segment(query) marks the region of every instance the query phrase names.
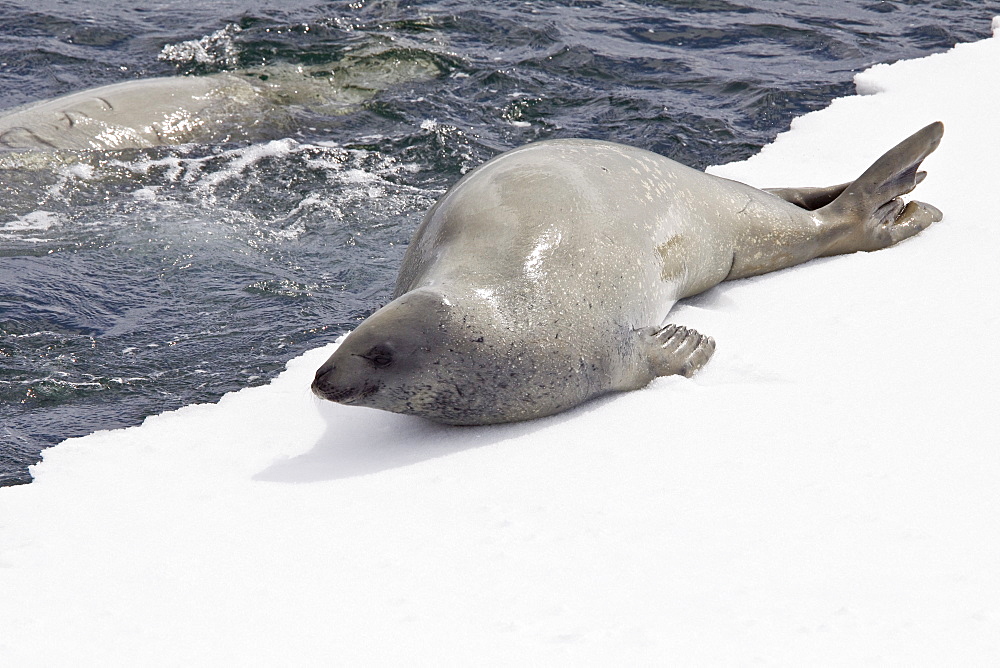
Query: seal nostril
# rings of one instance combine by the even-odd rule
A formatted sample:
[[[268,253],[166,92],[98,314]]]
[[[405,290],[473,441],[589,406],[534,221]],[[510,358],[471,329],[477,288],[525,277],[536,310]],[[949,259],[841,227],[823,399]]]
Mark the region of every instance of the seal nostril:
[[[336,368],[333,364],[326,363],[316,371],[311,387],[312,391],[319,396],[327,399],[334,390],[336,386],[334,375]]]
[[[316,374],[311,386],[313,392],[318,395],[325,398],[327,389],[329,387],[324,373],[320,369]]]

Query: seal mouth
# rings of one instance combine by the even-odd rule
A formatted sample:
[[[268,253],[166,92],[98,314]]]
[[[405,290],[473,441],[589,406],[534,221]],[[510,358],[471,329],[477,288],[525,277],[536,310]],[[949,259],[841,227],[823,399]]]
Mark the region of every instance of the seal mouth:
[[[314,394],[320,398],[339,403],[349,405],[355,403],[359,395],[352,390],[338,390],[332,391],[319,388],[314,385],[313,390]]]
[[[345,404],[351,404],[359,397],[360,393],[356,389],[347,387],[337,387],[329,383],[325,374],[318,373],[312,384],[311,388],[314,394],[323,399]]]

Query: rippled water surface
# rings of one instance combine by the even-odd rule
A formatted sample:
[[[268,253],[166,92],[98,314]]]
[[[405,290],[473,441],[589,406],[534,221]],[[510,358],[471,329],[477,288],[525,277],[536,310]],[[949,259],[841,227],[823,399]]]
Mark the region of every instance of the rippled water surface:
[[[730,2],[718,0],[659,2],[283,2],[164,2],[124,9],[118,3],[44,0],[21,3],[0,2],[0,109],[101,85],[148,76],[248,71],[259,77],[305,76],[330,83],[315,105],[296,99],[281,113],[246,118],[255,131],[240,141],[106,152],[0,153],[0,485],[30,481],[27,467],[45,446],[96,430],[138,424],[146,416],[268,381],[293,356],[332,340],[386,301],[409,236],[432,201],[463,173],[503,150],[542,138],[580,136],[640,145],[697,167],[749,157],[799,115],[853,92],[852,75],[870,64],[924,55],[987,36],[1000,2]]]

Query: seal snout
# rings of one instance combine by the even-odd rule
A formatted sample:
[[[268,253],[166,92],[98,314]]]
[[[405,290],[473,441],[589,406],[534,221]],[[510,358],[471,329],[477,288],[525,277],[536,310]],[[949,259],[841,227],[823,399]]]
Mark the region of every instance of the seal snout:
[[[351,357],[340,356],[336,354],[317,370],[311,388],[314,394],[323,399],[345,404],[364,404],[365,399],[378,391],[380,384],[368,374],[359,373],[360,369],[355,369]]]
[[[328,362],[317,370],[311,388],[314,394],[323,399],[341,403],[350,403],[360,394],[356,389],[345,385],[340,379],[337,366]]]

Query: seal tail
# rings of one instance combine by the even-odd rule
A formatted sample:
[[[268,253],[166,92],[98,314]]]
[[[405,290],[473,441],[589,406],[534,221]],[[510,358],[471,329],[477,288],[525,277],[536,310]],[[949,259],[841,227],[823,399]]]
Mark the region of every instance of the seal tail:
[[[830,222],[832,229],[844,232],[823,255],[876,250],[892,245],[919,232],[943,217],[942,212],[933,206],[919,201],[903,202],[900,198],[914,189],[926,177],[926,172],[918,171],[920,164],[940,143],[944,128],[942,122],[935,122],[923,128],[888,151],[830,203],[816,210],[817,215]]]

